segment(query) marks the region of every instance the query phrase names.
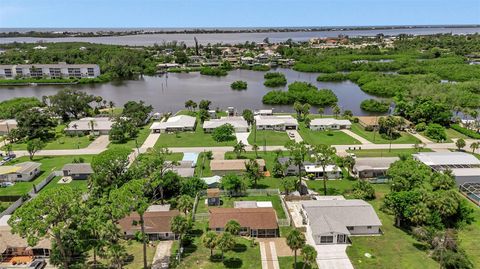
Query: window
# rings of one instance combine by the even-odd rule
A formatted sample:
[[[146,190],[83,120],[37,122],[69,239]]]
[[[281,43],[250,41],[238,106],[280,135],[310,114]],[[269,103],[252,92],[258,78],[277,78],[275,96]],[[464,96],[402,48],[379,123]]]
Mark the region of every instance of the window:
[[[352,231],[354,230],[354,227],[352,226],[347,226],[347,230]]]
[[[372,229],[372,226],[367,226],[367,229]]]
[[[333,243],[333,236],[321,236],[320,239],[320,243],[322,244],[329,243]]]
[[[22,176],[23,175],[19,174],[18,173],[17,178],[22,178]]]

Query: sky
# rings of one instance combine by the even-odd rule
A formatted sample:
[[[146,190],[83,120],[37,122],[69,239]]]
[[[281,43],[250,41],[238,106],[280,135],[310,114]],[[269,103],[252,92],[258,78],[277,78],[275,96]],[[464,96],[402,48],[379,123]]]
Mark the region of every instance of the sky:
[[[29,28],[60,27],[64,28],[81,27],[242,27],[322,26],[406,25],[470,24],[480,24],[480,0],[289,0],[49,0],[0,0],[0,28]]]

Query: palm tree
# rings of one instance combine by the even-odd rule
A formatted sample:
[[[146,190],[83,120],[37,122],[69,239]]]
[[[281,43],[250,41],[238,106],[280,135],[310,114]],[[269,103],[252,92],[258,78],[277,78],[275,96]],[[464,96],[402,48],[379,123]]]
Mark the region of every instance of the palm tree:
[[[205,247],[209,249],[210,249],[210,259],[213,255],[213,251],[214,249],[217,245],[217,233],[213,231],[207,231],[202,237],[202,242],[204,246]]]
[[[252,145],[252,149],[255,153],[256,159],[258,159],[258,151],[259,147],[256,143]]]
[[[234,238],[233,235],[228,232],[224,232],[218,236],[217,242],[216,242],[218,247],[221,251],[221,256],[223,262],[224,256],[224,252],[226,252],[233,249],[234,248],[236,243]]]
[[[339,106],[337,105],[335,105],[332,109],[333,115],[334,113],[335,118],[338,118],[338,116],[341,112],[341,110]]]
[[[182,195],[178,198],[177,203],[177,208],[187,216],[187,213],[192,211],[193,205],[193,198],[188,195]]]
[[[290,156],[289,163],[290,163],[298,167],[298,188],[299,192],[302,192],[302,169],[301,169],[305,161],[305,159],[308,153],[308,149],[307,144],[303,141],[298,143],[296,142],[290,141],[286,144],[286,148],[289,150]]]
[[[297,116],[297,120],[301,120],[301,115],[303,110],[303,106],[300,102],[296,101],[293,106],[293,107],[296,112]]]
[[[233,153],[234,151],[235,155],[236,153],[237,159],[240,158],[241,154],[246,152],[246,145],[241,141],[239,141],[234,147]]]
[[[332,165],[335,161],[335,159],[336,149],[327,145],[321,144],[319,145],[314,147],[313,154],[313,158],[315,162],[316,163],[320,164],[321,168],[322,166],[323,175],[324,191],[324,195],[327,195],[327,184],[328,176],[326,170],[327,165]]]
[[[302,248],[305,245],[306,241],[304,234],[299,231],[300,230],[294,229],[288,234],[288,235],[286,240],[289,247],[293,252],[294,250],[294,266],[292,267],[296,268],[297,262],[297,250]]]
[[[476,153],[474,152],[479,149],[480,145],[480,142],[473,142],[470,146],[471,150],[472,148],[472,153]]]
[[[91,119],[93,120],[90,120],[88,124],[91,130],[91,133],[94,134],[95,130],[95,126],[97,125],[95,121],[96,120]]]
[[[319,107],[317,111],[321,118],[323,117],[324,112],[324,108],[323,107]]]
[[[178,235],[179,245],[180,250],[182,246],[181,241],[183,234],[185,234],[189,229],[189,223],[186,217],[179,215],[176,216],[171,219],[171,231],[177,235]],[[181,256],[181,252],[179,258],[180,261]]]
[[[355,160],[352,156],[348,155],[343,160],[343,164],[349,174],[351,173],[355,164]]]
[[[310,245],[306,245],[302,248],[301,252],[303,259],[304,263],[303,265],[303,269],[305,269],[306,265],[310,265],[309,266],[316,261],[317,253],[316,249],[312,246]]]
[[[226,224],[224,228],[225,232],[228,232],[232,234],[233,235],[238,235],[240,231],[241,227],[239,223],[235,220],[229,220]]]
[[[255,189],[257,186],[257,182],[263,177],[263,173],[260,169],[259,165],[257,161],[253,159],[250,159],[249,161],[245,163],[246,170],[245,172],[245,176],[249,179],[253,181]]]

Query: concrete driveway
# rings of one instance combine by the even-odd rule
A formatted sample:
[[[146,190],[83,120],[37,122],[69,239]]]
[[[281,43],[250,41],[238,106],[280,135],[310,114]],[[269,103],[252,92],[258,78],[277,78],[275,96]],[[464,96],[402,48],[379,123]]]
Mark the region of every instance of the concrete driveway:
[[[169,265],[170,251],[173,243],[172,239],[167,241],[160,241],[158,245],[157,246],[155,255],[152,262],[152,269],[158,269],[169,268],[168,263]]]
[[[313,246],[317,251],[317,256],[316,260],[317,264],[320,269],[354,269],[354,268],[348,257],[346,253],[347,244],[318,245],[314,243],[310,228],[307,226],[306,234],[307,244]]]
[[[248,138],[250,134],[250,132],[236,132],[235,135],[237,139],[237,142],[241,142],[240,141],[244,144],[248,146],[249,145]]]
[[[153,148],[155,145],[160,136],[160,133],[150,133],[148,137],[146,139],[141,147],[143,149]]]
[[[295,141],[296,142],[302,142],[303,140],[303,139],[297,130],[287,130],[286,132],[290,139]]]

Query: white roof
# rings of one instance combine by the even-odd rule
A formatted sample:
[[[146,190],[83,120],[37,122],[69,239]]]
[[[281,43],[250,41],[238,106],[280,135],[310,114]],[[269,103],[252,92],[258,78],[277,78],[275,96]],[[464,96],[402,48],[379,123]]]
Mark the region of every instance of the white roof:
[[[259,115],[255,116],[256,124],[260,126],[267,125],[293,125],[298,126],[298,122],[296,119],[289,115],[274,115],[270,116]]]
[[[480,168],[453,168],[455,169],[451,169],[452,173],[457,177],[468,176],[476,176],[480,177]]]
[[[311,119],[310,125],[317,126],[322,126],[341,125],[351,125],[351,122],[348,120],[342,120],[331,118],[316,118],[312,120]]]
[[[220,183],[222,178],[221,176],[216,175],[214,176],[210,177],[206,177],[200,178],[208,185],[210,185],[216,183]]]
[[[210,129],[219,127],[226,124],[230,124],[235,128],[248,128],[248,124],[246,120],[242,117],[236,116],[234,117],[222,117],[218,119],[212,119],[204,122],[203,124],[203,128],[206,129]]]
[[[1,217],[0,220],[0,227],[9,227],[8,222],[8,221],[11,217],[11,215],[5,215]]]
[[[97,131],[104,130],[111,130],[111,127],[113,123],[114,122],[107,117],[97,117],[95,118],[91,117],[87,117],[74,121],[70,122],[65,130],[70,131],[88,131],[92,130],[92,127],[90,126],[90,122],[94,121],[94,124],[93,129]]]
[[[480,160],[474,156],[470,154],[462,152],[422,152],[415,154],[413,154],[414,158],[422,162],[427,165],[431,166],[436,165],[480,165]]]
[[[147,209],[146,211],[149,212],[168,212],[170,209],[170,204],[166,204],[162,205],[150,205]]]
[[[179,116],[175,116],[168,118],[169,119],[165,122],[155,122],[151,125],[150,129],[155,130],[153,129],[157,129],[164,130],[170,128],[192,128],[195,126],[196,118],[191,116],[185,115],[177,115]]]
[[[304,165],[305,171],[308,173],[323,172],[323,170],[322,166],[318,165],[310,164],[306,164],[308,165]],[[335,165],[327,165],[325,169],[326,172],[334,172],[339,171],[338,167]]]
[[[356,158],[354,167],[357,171],[370,170],[385,170],[389,168],[391,164],[400,159],[397,157],[369,157],[367,158]]]

